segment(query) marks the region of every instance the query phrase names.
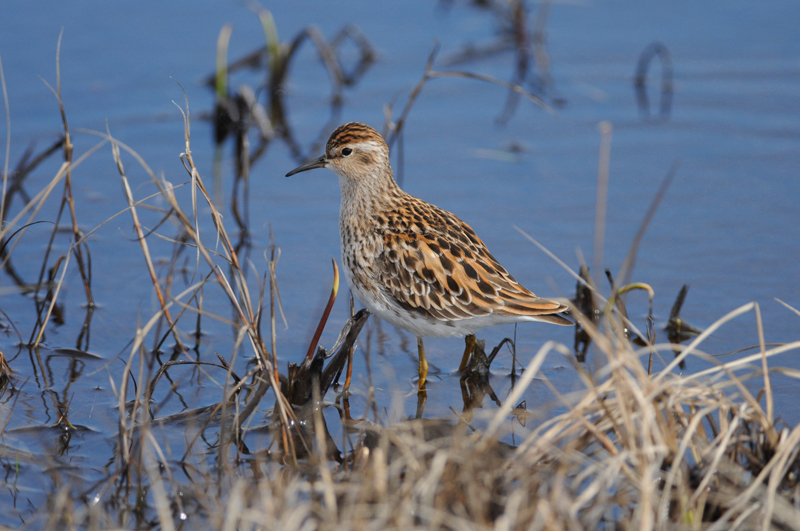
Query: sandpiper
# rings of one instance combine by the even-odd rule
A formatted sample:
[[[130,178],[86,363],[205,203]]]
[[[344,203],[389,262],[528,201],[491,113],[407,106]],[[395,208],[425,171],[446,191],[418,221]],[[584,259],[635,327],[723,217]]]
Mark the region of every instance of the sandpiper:
[[[464,371],[475,340],[474,332],[486,326],[527,321],[542,321],[562,325],[574,324],[558,314],[568,309],[557,301],[538,297],[515,280],[497,261],[470,227],[452,214],[403,191],[394,180],[386,142],[376,130],[362,123],[353,122],[339,126],[328,139],[324,155],[287,173],[287,177],[316,168],[328,168],[338,175],[341,190],[340,229],[342,258],[347,282],[355,296],[367,309],[378,317],[416,335],[419,356],[419,390],[424,392],[428,368],[423,345],[423,337],[467,336],[467,346],[459,368]]]

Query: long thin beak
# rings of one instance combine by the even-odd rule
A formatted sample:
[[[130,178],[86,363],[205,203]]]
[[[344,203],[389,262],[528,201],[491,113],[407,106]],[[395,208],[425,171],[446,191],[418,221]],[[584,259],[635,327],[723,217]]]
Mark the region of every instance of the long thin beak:
[[[298,167],[291,171],[286,174],[286,177],[289,177],[298,173],[313,169],[325,167],[327,163],[325,156],[323,155],[318,158]]]

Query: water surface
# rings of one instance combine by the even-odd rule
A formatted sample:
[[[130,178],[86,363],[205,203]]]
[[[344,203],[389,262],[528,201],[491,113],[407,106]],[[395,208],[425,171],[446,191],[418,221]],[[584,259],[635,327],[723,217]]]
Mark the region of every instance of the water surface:
[[[403,137],[402,185],[409,192],[453,212],[470,224],[512,274],[540,296],[573,296],[574,278],[516,231],[518,226],[576,270],[578,249],[591,264],[601,120],[613,124],[603,266],[617,272],[661,182],[674,161],[680,161],[677,173],[639,248],[633,280],[647,282],[655,289],[654,314],[662,326],[682,284],[691,285],[682,316],[703,329],[734,308],[755,300],[761,307],[767,343],[796,340],[798,317],[773,299],[799,307],[800,169],[800,41],[795,30],[800,8],[792,2],[668,3],[594,2],[551,5],[546,34],[552,83],[543,96],[557,111],[556,116],[525,100],[505,125],[498,124],[507,93],[497,85],[462,79],[430,80],[408,117]],[[181,86],[192,110],[192,150],[199,169],[210,184],[215,154],[210,124],[201,117],[213,108],[213,94],[201,81],[213,71],[217,35],[225,21],[234,25],[229,55],[233,59],[263,44],[259,20],[247,9],[229,2],[175,2],[143,6],[72,2],[40,11],[20,2],[7,5],[0,26],[0,45],[11,111],[11,168],[32,141],[41,150],[62,132],[56,100],[41,78],[55,85],[56,42],[62,27],[61,80],[63,99],[78,155],[100,141],[84,130],[107,130],[137,151],[157,173],[176,185],[188,181],[177,155],[184,151]],[[159,308],[128,213],[103,224],[89,239],[96,302],[88,335],[80,336],[87,310],[79,274],[72,264],[59,300],[64,306],[64,324],[50,324],[38,355],[19,344],[28,342],[36,312],[31,297],[16,292],[7,274],[0,281],[4,333],[0,346],[17,374],[17,393],[5,392],[2,419],[11,414],[3,442],[21,451],[67,459],[77,476],[91,482],[113,458],[118,415],[115,391],[138,324],[149,319]],[[313,23],[328,39],[346,24],[357,24],[378,53],[378,60],[355,86],[346,88],[339,121],[362,121],[381,129],[389,102],[399,112],[423,72],[428,55],[438,41],[437,69],[460,69],[513,80],[514,59],[510,50],[444,67],[466,47],[490,44],[502,25],[491,13],[462,4],[303,1],[270,5],[282,40]],[[282,252],[276,275],[289,328],[278,327],[277,352],[283,363],[303,356],[331,287],[331,257],[339,259],[337,178],[320,169],[287,180],[282,176],[301,162],[278,140],[252,169],[249,198],[252,267],[262,276],[271,233]],[[416,412],[414,338],[385,324],[368,323],[356,354],[353,415],[365,414],[366,352],[385,420],[402,419]],[[297,141],[310,147],[330,117],[330,83],[315,51],[306,44],[293,62],[286,90],[288,115]],[[127,206],[109,147],[105,145],[73,172],[80,228],[90,231]],[[641,119],[632,83],[639,54],[655,40],[668,47],[675,71],[670,119],[660,124]],[[425,416],[442,417],[464,409],[456,370],[463,346],[458,339],[432,339],[425,342],[432,368]],[[176,369],[171,376],[183,386],[160,406],[164,415],[216,403],[221,393],[215,373]],[[492,327],[480,335],[491,346],[516,333],[518,355],[525,363],[549,338],[572,346],[572,329],[540,325]],[[27,230],[11,260],[27,282],[35,283],[52,226],[44,223]],[[709,354],[725,353],[758,343],[752,312],[716,332],[702,347]],[[198,355],[203,360],[229,359],[233,330],[225,323],[206,319]],[[543,371],[564,392],[578,385],[571,362],[554,354],[546,362]],[[800,417],[790,405],[797,391],[792,381],[775,378],[779,415],[793,426]],[[349,314],[348,292],[343,288],[321,341],[330,347]],[[492,384],[500,401],[509,393],[511,356],[506,350],[493,365]],[[135,196],[141,199],[157,190],[131,157],[124,158]],[[61,161],[57,155],[38,168],[24,185],[34,195],[53,177]],[[227,206],[232,191],[232,146],[227,143],[217,188]],[[547,410],[554,396],[537,381],[526,394],[527,408]],[[641,292],[628,297],[629,316],[643,329],[647,303]],[[150,237],[154,260],[163,268],[172,256],[173,244]],[[209,293],[205,306],[230,319],[230,309],[221,294]],[[61,192],[58,188],[35,219],[54,221]],[[66,408],[77,431],[65,438],[58,408]],[[8,524],[32,513],[41,499],[32,494],[30,508],[18,507]],[[21,487],[34,493],[53,489],[51,478]],[[60,231],[52,253],[67,252],[70,234]],[[231,83],[260,84],[262,74],[239,74]],[[249,350],[237,357],[237,371],[247,372]],[[775,363],[798,368],[796,356],[790,354]],[[146,212],[144,224],[153,228],[161,217]],[[163,400],[170,392],[165,379],[157,394]],[[159,233],[174,238],[174,227],[161,226]],[[705,363],[692,359],[687,370],[703,369]],[[355,50],[346,47],[343,60],[354,60]],[[659,77],[658,63],[652,64],[651,81]],[[226,224],[234,231],[232,215],[226,210]],[[590,369],[603,362],[590,354]],[[487,396],[484,409],[498,407]],[[266,424],[263,410],[255,422]]]

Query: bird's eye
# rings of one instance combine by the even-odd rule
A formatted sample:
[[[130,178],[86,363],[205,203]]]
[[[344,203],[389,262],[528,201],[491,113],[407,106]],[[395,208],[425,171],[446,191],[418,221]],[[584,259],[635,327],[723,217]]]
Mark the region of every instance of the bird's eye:
[[[346,157],[351,155],[353,152],[354,151],[350,148],[346,148],[348,147],[344,148],[341,151],[342,156]]]

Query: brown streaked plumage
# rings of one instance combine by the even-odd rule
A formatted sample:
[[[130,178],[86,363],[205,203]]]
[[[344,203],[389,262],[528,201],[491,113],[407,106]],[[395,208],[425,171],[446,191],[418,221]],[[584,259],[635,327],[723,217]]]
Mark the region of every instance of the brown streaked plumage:
[[[341,190],[340,233],[345,276],[354,294],[372,313],[393,324],[411,332],[417,337],[420,351],[420,389],[424,388],[427,366],[422,345],[422,337],[467,335],[474,340],[473,332],[485,326],[525,321],[542,321],[564,325],[573,324],[559,314],[568,308],[556,301],[538,297],[515,280],[497,261],[471,227],[452,214],[402,191],[394,181],[386,143],[377,131],[364,124],[354,122],[341,125],[329,138],[324,155],[288,173],[287,177],[303,171],[323,167],[329,168],[339,176]]]

